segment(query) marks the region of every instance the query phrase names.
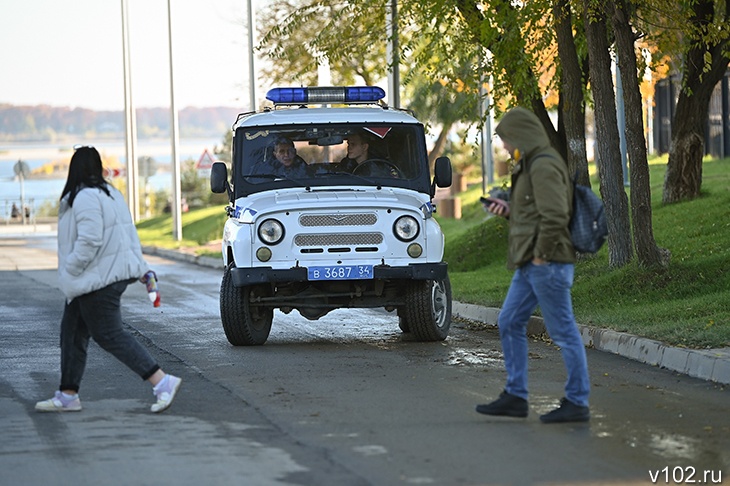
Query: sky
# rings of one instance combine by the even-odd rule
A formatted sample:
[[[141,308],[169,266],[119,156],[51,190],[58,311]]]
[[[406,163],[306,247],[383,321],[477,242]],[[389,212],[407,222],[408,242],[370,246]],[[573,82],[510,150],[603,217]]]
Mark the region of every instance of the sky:
[[[102,110],[124,110],[122,20],[122,0],[0,0],[0,104],[65,106]],[[176,108],[223,106],[249,109],[248,44],[246,0],[171,0],[173,44],[173,73]],[[127,0],[132,104],[136,107],[169,107],[171,102],[167,9],[169,0]]]

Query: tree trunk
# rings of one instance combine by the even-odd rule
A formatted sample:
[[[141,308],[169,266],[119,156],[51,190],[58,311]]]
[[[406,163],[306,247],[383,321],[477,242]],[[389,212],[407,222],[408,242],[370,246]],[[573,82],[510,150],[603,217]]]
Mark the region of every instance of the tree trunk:
[[[597,152],[596,157],[600,181],[600,191],[604,202],[608,226],[608,237],[609,267],[621,267],[629,263],[633,256],[627,198],[623,185],[623,176],[614,91],[611,73],[611,60],[609,55],[605,15],[605,0],[592,3],[587,0],[584,3],[584,19],[590,66],[590,80],[595,106]],[[593,5],[599,7],[594,10]]]
[[[559,58],[562,70],[561,75],[561,111],[565,133],[568,168],[571,176],[577,173],[577,183],[590,187],[585,138],[585,107],[583,91],[582,74],[573,36],[572,29],[572,18],[569,0],[558,0],[553,6]]]
[[[708,115],[709,105],[713,89],[727,71],[730,58],[724,51],[728,43],[728,38],[710,45],[700,39],[692,41],[684,62],[683,85],[679,95],[674,119],[672,125],[673,130],[667,169],[664,182],[663,203],[667,204],[698,197],[701,189],[702,175],[702,160],[704,152],[704,126]],[[713,0],[699,0],[691,4],[694,12],[691,22],[699,28],[712,22],[715,13]],[[730,17],[730,1],[725,1],[724,20],[727,24]],[[708,72],[704,72],[706,55],[710,56],[711,64]]]
[[[643,113],[636,58],[634,33],[629,21],[629,13],[625,0],[615,0],[610,11],[615,34],[616,49],[623,90],[623,98],[625,109],[627,149],[630,165],[630,178],[631,188],[630,195],[634,242],[639,264],[644,267],[668,265],[669,251],[658,248],[653,234],[650,179],[646,144],[643,128]]]
[[[449,132],[453,124],[449,123],[443,125],[439,134],[435,142],[433,147],[428,156],[429,164],[430,169],[432,173],[435,165],[435,160],[440,156],[443,151],[447,138]]]

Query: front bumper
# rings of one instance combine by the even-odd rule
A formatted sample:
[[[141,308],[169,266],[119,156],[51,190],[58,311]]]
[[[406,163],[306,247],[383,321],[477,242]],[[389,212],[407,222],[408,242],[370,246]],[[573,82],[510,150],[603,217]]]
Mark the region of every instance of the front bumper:
[[[299,267],[288,269],[274,269],[270,267],[258,267],[254,268],[231,268],[231,275],[234,286],[241,287],[256,284],[282,282],[302,282],[307,280],[307,267]],[[386,280],[441,280],[447,277],[447,262],[436,263],[414,264],[403,267],[377,266],[373,267],[373,280],[381,279]]]

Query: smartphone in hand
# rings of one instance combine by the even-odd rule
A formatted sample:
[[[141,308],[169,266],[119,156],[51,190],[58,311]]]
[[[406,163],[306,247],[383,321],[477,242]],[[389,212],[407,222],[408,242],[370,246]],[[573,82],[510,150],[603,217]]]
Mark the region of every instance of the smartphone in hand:
[[[485,196],[479,198],[483,205],[485,211],[505,217],[508,217],[509,213],[509,206],[508,202],[500,198]],[[491,205],[496,205],[494,207]]]

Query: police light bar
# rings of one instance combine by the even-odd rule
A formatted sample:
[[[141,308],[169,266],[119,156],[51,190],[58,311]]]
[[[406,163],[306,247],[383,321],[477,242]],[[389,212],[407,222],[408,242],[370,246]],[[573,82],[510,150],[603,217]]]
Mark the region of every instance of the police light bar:
[[[385,92],[381,87],[361,86],[353,87],[310,87],[276,88],[270,89],[265,97],[276,105],[295,105],[311,103],[319,103],[323,104],[334,103],[375,103],[385,97]]]

